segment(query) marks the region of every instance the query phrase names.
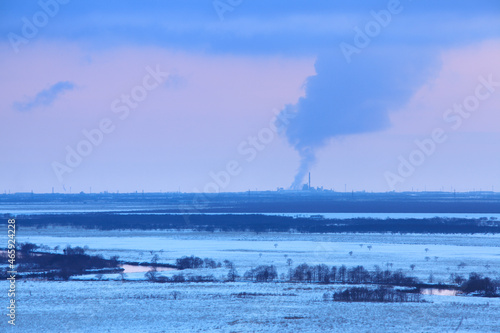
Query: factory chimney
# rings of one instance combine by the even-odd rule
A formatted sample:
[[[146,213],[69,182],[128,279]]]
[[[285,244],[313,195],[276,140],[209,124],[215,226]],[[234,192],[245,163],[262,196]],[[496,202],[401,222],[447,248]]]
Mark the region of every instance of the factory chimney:
[[[311,188],[310,173],[309,171],[309,176],[308,187],[309,191]]]

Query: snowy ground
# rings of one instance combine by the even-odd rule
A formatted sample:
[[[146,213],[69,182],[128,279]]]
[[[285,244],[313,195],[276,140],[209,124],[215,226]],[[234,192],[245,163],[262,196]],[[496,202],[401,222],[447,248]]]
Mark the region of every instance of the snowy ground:
[[[500,298],[490,298],[424,295],[425,303],[386,304],[370,303],[340,303],[323,300],[323,293],[332,293],[338,286],[326,285],[278,283],[208,283],[156,284],[144,281],[144,272],[126,274],[127,278],[134,281],[121,282],[118,275],[104,275],[109,281],[71,281],[67,282],[19,281],[17,285],[17,331],[24,332],[315,332],[500,332]],[[52,229],[24,229],[19,230],[16,241],[43,244],[51,247],[88,246],[91,254],[103,254],[106,258],[118,254],[121,260],[148,261],[157,253],[162,263],[174,263],[175,259],[187,255],[215,258],[218,262],[227,259],[233,261],[239,273],[262,264],[275,264],[280,274],[288,272],[287,259],[292,259],[294,267],[301,263],[355,266],[360,264],[371,270],[375,264],[393,270],[402,269],[408,274],[427,281],[431,272],[435,282],[447,282],[450,273],[460,273],[465,276],[474,271],[496,278],[500,277],[500,235],[433,235],[361,234],[223,233],[210,233],[167,231],[103,231],[60,228]],[[227,268],[192,270],[191,274],[225,276]],[[0,294],[0,304],[8,304],[7,292]],[[243,298],[236,295],[243,292],[260,294]],[[6,318],[0,325],[0,332],[7,326]],[[173,270],[160,273],[170,275],[179,273]],[[411,263],[416,265],[413,272],[410,267]],[[465,267],[457,267],[463,262]]]
[[[159,262],[174,264],[176,258],[192,255],[211,258],[221,261],[227,259],[233,262],[240,274],[258,265],[267,264],[274,264],[280,273],[288,272],[287,259],[293,259],[293,266],[303,263],[352,266],[361,265],[370,270],[376,265],[393,270],[401,269],[408,274],[427,282],[432,273],[433,282],[449,282],[450,273],[458,273],[465,276],[472,272],[476,272],[500,279],[500,235],[446,235],[352,234],[318,234],[272,233],[257,234],[253,233],[216,233],[165,231],[94,231],[59,228],[55,230],[23,229],[17,237],[18,242],[29,242],[62,248],[67,245],[76,246],[88,246],[93,254],[102,254],[107,257],[118,255],[122,261],[150,261],[154,253],[160,257]],[[226,269],[216,269],[209,272],[217,277],[227,274]],[[414,271],[409,267],[415,265]]]
[[[22,332],[208,332],[216,331],[225,332],[457,332],[481,332],[500,332],[500,299],[436,296],[424,296],[428,303],[381,304],[377,303],[341,303],[323,300],[322,295],[333,290],[332,286],[269,283],[263,284],[248,284],[244,283],[156,284],[145,282],[96,281],[92,282],[50,282],[29,281],[19,283],[17,331]],[[244,298],[236,296],[243,291],[262,294]],[[3,293],[0,301],[5,304]]]

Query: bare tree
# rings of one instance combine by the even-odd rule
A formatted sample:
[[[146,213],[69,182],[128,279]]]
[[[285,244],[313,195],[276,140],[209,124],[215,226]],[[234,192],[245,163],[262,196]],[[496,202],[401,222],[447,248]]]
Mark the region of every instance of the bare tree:
[[[148,281],[152,282],[156,282],[158,279],[158,273],[156,269],[156,267],[152,267],[152,269],[145,274],[145,276],[148,280]]]
[[[226,260],[223,261],[225,268],[231,269],[235,267],[234,266],[233,262],[230,261],[226,259]]]
[[[227,275],[227,280],[231,282],[234,282],[239,276],[239,275],[235,268],[233,266],[229,271]]]
[[[158,254],[154,254],[151,260],[151,261],[153,265],[157,265],[157,264],[159,260],[159,258]]]

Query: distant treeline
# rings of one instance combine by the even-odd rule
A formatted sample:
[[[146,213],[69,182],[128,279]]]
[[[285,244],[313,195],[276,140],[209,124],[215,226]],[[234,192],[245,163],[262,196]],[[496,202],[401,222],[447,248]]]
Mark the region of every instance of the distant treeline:
[[[275,216],[255,214],[242,215],[232,214],[208,215],[201,214],[185,215],[162,215],[130,214],[124,215],[108,213],[86,213],[79,214],[29,215],[16,217],[18,228],[29,227],[44,228],[50,226],[68,226],[80,228],[105,230],[128,229],[152,230],[159,229],[172,229],[177,230],[190,229],[200,231],[237,231],[266,232],[287,232],[291,231],[305,233],[381,232],[404,233],[500,233],[500,221],[487,219],[437,218],[419,219],[413,218],[391,219],[360,218],[344,219],[324,219],[296,218],[288,216]]]
[[[418,293],[410,293],[403,291],[383,287],[379,287],[376,289],[371,289],[364,287],[354,287],[352,288],[348,288],[342,291],[336,292],[331,296],[327,294],[322,295],[325,301],[331,298],[333,301],[348,302],[383,302],[381,303],[390,302],[421,302],[421,295]]]
[[[433,288],[434,286],[423,283],[415,277],[406,276],[402,270],[392,271],[376,266],[372,272],[360,265],[348,268],[344,265],[338,267],[334,266],[330,267],[324,264],[312,265],[304,263],[288,270],[288,282],[332,284],[368,284],[385,286],[376,290],[364,288],[349,288],[332,296],[334,301],[362,301],[385,302],[400,302],[419,301],[419,297],[412,297],[403,292],[387,288],[387,286],[402,286],[417,288],[411,292],[419,294],[420,288]],[[438,288],[449,287],[458,289],[467,294],[473,293],[479,296],[500,297],[500,280],[494,280],[473,272],[468,279],[463,279],[456,285],[438,285]],[[244,280],[255,282],[273,282],[278,280],[278,271],[274,265],[261,265],[245,272],[243,276]],[[285,276],[281,274],[281,282],[285,282]],[[227,279],[227,281],[234,281],[234,279]]]
[[[331,284],[339,283],[343,284],[347,283],[352,284],[380,284],[406,286],[416,286],[421,283],[417,278],[407,276],[400,270],[396,271],[382,270],[379,266],[375,266],[375,271],[369,271],[360,265],[348,268],[344,265],[338,267],[334,266],[330,267],[324,264],[314,265],[310,265],[303,263],[293,268],[290,267],[288,273],[288,282],[295,282]],[[271,282],[278,278],[278,274],[275,265],[261,265],[248,271],[244,275],[244,279],[256,282]]]
[[[103,207],[122,207],[124,211],[129,210],[124,207],[140,208],[143,212],[174,213],[233,213],[240,212],[263,213],[276,212],[299,213],[303,212],[318,213],[336,212],[395,213],[500,213],[500,193],[483,191],[467,192],[397,192],[371,193],[362,191],[358,192],[338,192],[327,190],[312,190],[310,191],[251,191],[236,193],[105,193],[42,194],[30,193],[0,194],[0,204],[18,205],[22,208],[26,208],[32,205],[36,207],[57,207],[64,208],[65,204],[78,205],[80,209],[91,209],[96,206]]]
[[[291,281],[300,282],[335,283],[344,283],[363,284],[367,283],[380,284],[404,285],[408,286],[420,283],[416,278],[407,276],[400,270],[396,271],[382,270],[379,266],[375,266],[375,271],[369,271],[362,266],[357,266],[348,268],[344,265],[339,267],[333,266],[331,268],[324,264],[316,265],[309,265],[305,263],[290,270],[289,275]]]
[[[38,246],[31,243],[23,243],[18,250],[17,262],[18,266],[16,270],[19,274],[18,278],[36,278],[52,280],[68,280],[71,276],[78,275],[87,274],[92,271],[98,271],[101,273],[115,273],[120,272],[118,257],[116,256],[110,259],[106,259],[99,255],[89,255],[85,253],[85,248],[68,246],[63,249],[63,254],[40,252],[35,252]],[[8,268],[0,269],[0,278],[5,278],[9,276],[7,272]],[[8,258],[6,254],[0,255],[0,262],[4,263]]]

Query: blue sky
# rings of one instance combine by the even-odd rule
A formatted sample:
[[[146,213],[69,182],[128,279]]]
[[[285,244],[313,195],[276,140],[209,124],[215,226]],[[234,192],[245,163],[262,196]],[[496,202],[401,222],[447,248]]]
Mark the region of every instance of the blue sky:
[[[5,97],[0,103],[0,144],[8,162],[1,165],[0,191],[70,192],[93,191],[238,191],[300,186],[307,171],[313,174],[313,185],[338,190],[396,191],[417,190],[489,190],[500,187],[498,143],[499,98],[500,4],[496,1],[363,1],[359,2],[287,1],[70,1],[3,1],[1,5],[0,84]]]
[[[330,50],[329,43],[344,40],[351,32],[353,26],[360,25],[371,18],[370,12],[386,9],[390,1],[339,2],[323,1],[252,1],[234,0],[235,6],[230,6],[231,1],[192,0],[188,1],[112,1],[98,2],[69,1],[65,4],[60,4],[56,15],[41,30],[40,37],[87,43],[95,47],[111,47],[122,44],[154,45],[201,51],[253,54],[285,53],[314,54],[321,50]],[[404,16],[395,24],[397,28],[388,29],[378,40],[378,44],[405,44],[427,46],[433,45],[438,46],[455,45],[498,36],[498,12],[500,5],[495,1],[420,1],[402,0],[396,1]],[[20,30],[20,17],[30,18],[41,9],[37,1],[22,2],[7,0],[2,3],[2,35]],[[219,19],[216,3],[228,3],[220,11],[224,20]]]

